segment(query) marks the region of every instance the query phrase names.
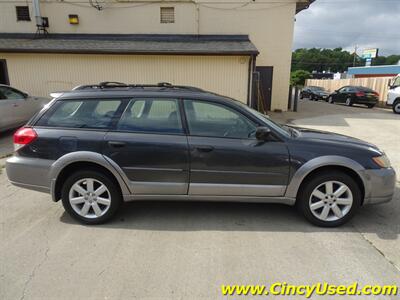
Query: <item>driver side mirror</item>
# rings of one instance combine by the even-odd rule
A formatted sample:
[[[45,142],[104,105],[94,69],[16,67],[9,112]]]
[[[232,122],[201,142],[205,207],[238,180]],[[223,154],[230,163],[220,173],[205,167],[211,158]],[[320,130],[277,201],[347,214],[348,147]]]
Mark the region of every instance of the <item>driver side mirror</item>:
[[[271,133],[271,130],[267,127],[263,127],[257,127],[256,132],[256,139],[258,140],[262,140],[264,141],[268,139]]]

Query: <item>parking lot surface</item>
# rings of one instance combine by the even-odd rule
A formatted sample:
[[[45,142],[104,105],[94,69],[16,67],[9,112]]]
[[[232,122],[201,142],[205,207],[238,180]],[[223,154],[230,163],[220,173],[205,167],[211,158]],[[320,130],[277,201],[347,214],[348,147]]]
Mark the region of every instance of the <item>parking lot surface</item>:
[[[112,222],[99,226],[84,226],[77,223],[64,212],[61,203],[53,203],[48,195],[18,188],[8,184],[4,169],[0,177],[0,299],[221,299],[220,284],[269,284],[280,281],[296,284],[311,284],[325,281],[332,284],[400,284],[400,185],[398,181],[393,201],[385,205],[363,207],[351,222],[342,227],[333,229],[318,228],[309,224],[291,207],[281,205],[226,203],[142,202],[127,204]],[[399,149],[400,117],[387,110],[355,107],[351,108],[319,102],[301,101],[298,113],[272,114],[273,119],[290,121],[295,125],[333,131],[368,140],[386,151],[399,175],[400,171]],[[380,296],[367,299],[398,299]],[[279,299],[298,299],[293,296]]]

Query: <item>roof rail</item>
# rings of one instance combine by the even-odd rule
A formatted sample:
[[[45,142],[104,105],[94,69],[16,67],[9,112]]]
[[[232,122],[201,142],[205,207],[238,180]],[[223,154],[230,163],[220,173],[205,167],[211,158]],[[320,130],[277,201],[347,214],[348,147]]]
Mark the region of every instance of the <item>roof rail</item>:
[[[155,84],[129,84],[118,82],[111,82],[106,81],[108,82],[101,82],[98,84],[84,85],[80,85],[73,88],[72,90],[79,90],[98,89],[121,88],[153,88],[178,89],[183,89],[193,91],[204,91],[201,89],[196,87],[188,86],[177,85],[173,85],[170,83],[166,82],[162,82]]]

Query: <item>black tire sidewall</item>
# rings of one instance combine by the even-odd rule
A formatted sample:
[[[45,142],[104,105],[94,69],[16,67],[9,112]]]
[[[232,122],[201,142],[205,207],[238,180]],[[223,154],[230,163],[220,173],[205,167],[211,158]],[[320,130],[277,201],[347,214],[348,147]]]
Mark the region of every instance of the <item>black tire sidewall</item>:
[[[87,171],[79,171],[74,173],[67,178],[62,187],[62,202],[64,209],[68,212],[70,216],[82,223],[90,225],[99,224],[103,223],[110,219],[114,215],[118,209],[122,201],[122,198],[120,190],[114,181],[104,174],[100,172],[96,171],[89,170]],[[106,213],[102,216],[98,218],[92,219],[87,218],[83,217],[76,213],[69,202],[69,193],[70,189],[74,183],[83,178],[92,178],[97,180],[103,183],[108,189],[111,195],[111,203],[110,207]]]
[[[361,205],[362,198],[362,194],[358,185],[354,179],[350,176],[342,172],[329,172],[325,173],[320,173],[306,181],[301,187],[296,204],[298,208],[302,213],[306,219],[316,226],[325,227],[336,227],[341,225],[345,223],[350,220]],[[319,185],[327,181],[338,181],[343,183],[347,185],[350,189],[353,195],[353,204],[349,212],[342,218],[338,220],[334,221],[324,221],[319,219],[313,215],[309,206],[309,199],[314,189]]]
[[[398,112],[395,110],[396,106],[400,104],[400,100],[396,100],[393,104],[392,109],[393,107],[393,112],[396,114],[400,114],[400,111]]]

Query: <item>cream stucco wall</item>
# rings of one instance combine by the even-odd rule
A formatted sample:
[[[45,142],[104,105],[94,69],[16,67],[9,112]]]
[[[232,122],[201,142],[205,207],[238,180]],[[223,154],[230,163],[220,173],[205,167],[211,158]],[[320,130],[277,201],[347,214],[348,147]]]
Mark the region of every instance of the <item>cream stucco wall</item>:
[[[248,34],[260,52],[256,62],[258,66],[274,66],[272,94],[272,109],[286,109],[290,71],[291,53],[296,2],[307,0],[264,0],[250,1],[246,0],[182,1],[125,0],[100,2],[104,9],[99,11],[92,7],[86,2],[82,0],[74,0],[62,1],[49,0],[41,2],[42,15],[49,17],[50,26],[49,31],[55,33],[126,33],[137,34],[146,33],[169,34]],[[16,22],[15,5],[26,5],[27,1],[19,0],[10,0],[6,3],[0,3],[0,32],[35,32],[34,15],[30,4],[32,22]],[[160,6],[175,6],[175,24],[160,24]],[[79,14],[80,25],[69,25],[68,20],[68,14]]]
[[[12,54],[0,53],[0,58],[6,58],[8,67],[10,80],[15,87],[39,96],[49,96],[49,92],[68,90],[78,85],[96,83],[104,81],[116,81],[130,83],[144,83],[153,84],[159,82],[168,82],[176,84],[196,86],[204,89],[211,90],[224,95],[238,99],[246,103],[247,99],[247,90],[249,57],[243,56],[180,56],[124,55],[42,54]]]

